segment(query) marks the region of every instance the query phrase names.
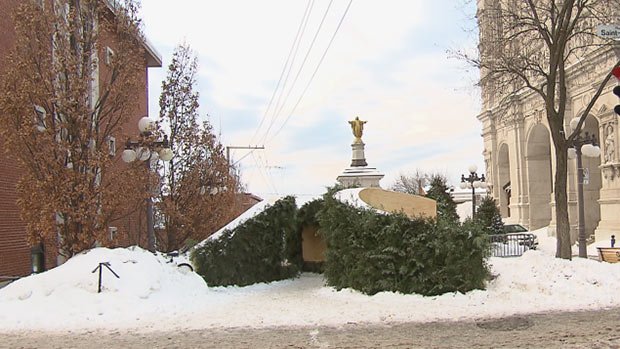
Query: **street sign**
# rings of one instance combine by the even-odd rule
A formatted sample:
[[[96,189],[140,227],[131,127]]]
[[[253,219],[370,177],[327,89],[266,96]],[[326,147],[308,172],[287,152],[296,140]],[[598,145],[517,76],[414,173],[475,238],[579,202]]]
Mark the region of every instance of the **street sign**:
[[[596,34],[600,37],[605,39],[620,40],[620,24],[608,24],[604,25],[598,25],[597,27]]]

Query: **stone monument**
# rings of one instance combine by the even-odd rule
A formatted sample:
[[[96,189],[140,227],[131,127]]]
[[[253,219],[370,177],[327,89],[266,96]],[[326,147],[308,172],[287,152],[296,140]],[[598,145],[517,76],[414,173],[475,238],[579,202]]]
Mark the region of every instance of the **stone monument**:
[[[343,185],[347,187],[380,187],[379,181],[385,176],[373,167],[368,167],[365,157],[364,150],[365,145],[362,140],[364,125],[368,121],[362,121],[357,116],[354,120],[348,121],[351,127],[355,139],[351,145],[352,149],[352,159],[350,167],[344,170],[336,179]]]

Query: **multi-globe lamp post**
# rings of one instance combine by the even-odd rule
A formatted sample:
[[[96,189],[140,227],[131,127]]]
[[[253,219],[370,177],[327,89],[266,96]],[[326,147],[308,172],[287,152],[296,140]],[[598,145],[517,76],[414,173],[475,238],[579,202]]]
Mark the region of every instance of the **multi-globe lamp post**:
[[[464,174],[461,177],[460,189],[464,189],[471,188],[472,196],[472,220],[475,216],[476,205],[475,188],[487,188],[486,180],[484,174],[478,177],[477,170],[477,165],[472,165],[468,168],[469,174],[466,178]]]
[[[148,172],[151,168],[151,162],[155,162],[160,159],[166,162],[170,161],[173,157],[173,153],[170,147],[167,135],[164,135],[163,140],[154,140],[150,139],[156,127],[153,120],[146,116],[139,119],[138,126],[140,133],[139,141],[127,140],[125,149],[122,154],[122,160],[127,163],[130,163],[137,160],[144,161]],[[147,240],[148,250],[154,253],[155,249],[154,219],[153,214],[153,204],[148,183],[146,189],[149,193],[146,200]]]
[[[591,158],[595,158],[600,156],[601,150],[597,143],[595,135],[586,133],[582,134],[580,131],[573,139],[569,140],[568,159],[577,159],[577,180],[578,202],[578,239],[579,257],[583,258],[587,258],[587,252],[585,228],[584,195],[583,191],[584,179],[584,170],[582,162],[582,155]],[[580,119],[578,118],[573,118],[570,123],[570,127],[573,132],[576,130]]]

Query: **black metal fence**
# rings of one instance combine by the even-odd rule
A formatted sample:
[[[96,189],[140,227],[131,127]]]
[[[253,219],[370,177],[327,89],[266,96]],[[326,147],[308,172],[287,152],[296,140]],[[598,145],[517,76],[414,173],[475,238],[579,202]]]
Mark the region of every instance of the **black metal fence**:
[[[491,246],[491,255],[494,257],[512,257],[521,256],[526,251],[532,249],[536,249],[538,243],[535,235],[528,233],[513,233],[509,234],[503,234],[489,235]]]

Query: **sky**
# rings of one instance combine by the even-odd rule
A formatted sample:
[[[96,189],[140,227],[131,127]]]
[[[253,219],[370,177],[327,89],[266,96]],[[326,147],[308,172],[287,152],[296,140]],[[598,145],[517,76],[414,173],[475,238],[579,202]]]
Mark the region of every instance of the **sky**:
[[[381,184],[385,189],[393,184],[398,175],[420,171],[442,173],[456,186],[470,164],[477,164],[480,173],[484,172],[483,145],[480,122],[476,119],[480,106],[479,90],[475,87],[478,71],[454,57],[451,52],[459,50],[474,52],[476,44],[475,2],[464,0],[393,0],[387,1],[357,0],[266,0],[260,1],[238,0],[221,1],[205,0],[183,0],[179,1],[150,0],[142,2],[141,15],[146,35],[163,57],[163,67],[149,70],[149,115],[157,118],[160,87],[175,46],[186,42],[198,57],[199,75],[196,88],[200,94],[200,113],[214,125],[224,146],[265,146],[264,150],[231,150],[231,160],[239,166],[248,191],[265,198],[293,194],[302,199],[322,194],[350,164],[353,136],[348,122],[357,116],[366,122],[363,138],[367,164],[385,174]]]

